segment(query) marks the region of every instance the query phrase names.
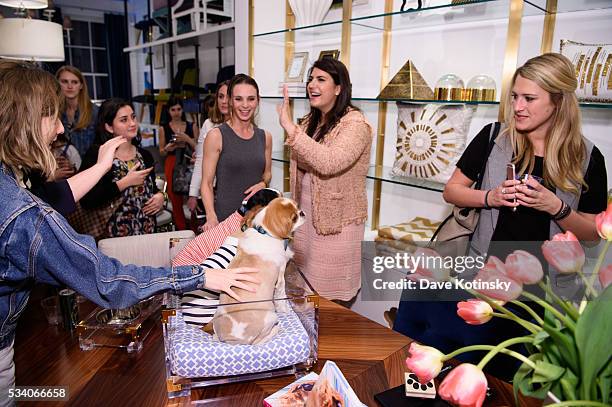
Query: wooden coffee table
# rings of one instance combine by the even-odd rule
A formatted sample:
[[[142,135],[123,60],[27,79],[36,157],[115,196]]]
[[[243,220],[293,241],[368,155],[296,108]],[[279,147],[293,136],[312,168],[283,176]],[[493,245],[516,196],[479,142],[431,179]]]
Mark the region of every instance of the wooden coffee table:
[[[68,386],[70,397],[68,405],[141,406],[186,405],[195,400],[202,400],[203,405],[236,407],[263,406],[262,399],[295,380],[292,376],[259,380],[243,383],[216,386],[192,390],[191,398],[167,399],[162,331],[160,322],[145,341],[143,350],[137,354],[128,354],[123,350],[105,348],[84,352],[79,349],[76,333],[65,332],[61,327],[48,326],[44,318],[37,289],[19,323],[15,343],[16,386]],[[373,395],[403,383],[404,363],[411,339],[369,320],[364,317],[325,299],[320,300],[319,360],[313,369],[319,373],[326,360],[333,360],[338,365],[362,402],[370,406],[377,406]],[[492,396],[485,402],[485,406],[513,406],[514,402],[510,385],[489,376],[489,385],[493,390]],[[520,405],[540,405],[535,400],[524,401]],[[40,405],[51,406],[55,403],[45,402]]]

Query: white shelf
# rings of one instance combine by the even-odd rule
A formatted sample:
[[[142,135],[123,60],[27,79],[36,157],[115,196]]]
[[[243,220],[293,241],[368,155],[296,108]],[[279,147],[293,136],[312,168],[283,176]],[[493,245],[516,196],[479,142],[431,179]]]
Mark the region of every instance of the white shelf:
[[[233,29],[235,25],[234,21],[233,22],[225,23],[219,25],[215,25],[203,30],[198,31],[194,31],[165,38],[129,47],[123,49],[124,52],[131,52],[164,44],[171,43],[212,33],[229,29]]]

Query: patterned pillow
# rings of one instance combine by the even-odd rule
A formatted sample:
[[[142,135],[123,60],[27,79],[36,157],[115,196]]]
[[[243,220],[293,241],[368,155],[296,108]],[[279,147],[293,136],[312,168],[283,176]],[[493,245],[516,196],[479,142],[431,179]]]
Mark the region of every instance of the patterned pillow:
[[[398,102],[398,127],[395,162],[392,171],[392,175],[413,177],[443,183],[447,182],[455,168],[457,162],[466,145],[467,134],[473,113],[474,107],[464,105],[420,104],[410,104]]]
[[[309,337],[300,320],[295,312],[291,311],[286,313],[279,313],[279,333],[271,340],[263,344],[253,345],[233,345],[213,340],[213,336],[204,332],[200,329],[185,323],[180,312],[170,318],[168,326],[169,345],[169,353],[168,357],[171,363],[172,373],[185,378],[229,376],[267,371],[289,366],[306,361],[311,353],[311,346]]]
[[[576,77],[578,81],[578,87],[575,93],[580,101],[612,102],[612,44],[585,44],[567,40],[561,40],[560,53],[569,58],[574,65]]]

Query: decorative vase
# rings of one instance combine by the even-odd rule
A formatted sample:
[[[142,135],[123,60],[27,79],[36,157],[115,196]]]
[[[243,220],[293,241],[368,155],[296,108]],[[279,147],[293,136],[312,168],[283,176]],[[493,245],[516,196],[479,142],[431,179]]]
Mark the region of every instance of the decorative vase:
[[[305,26],[320,24],[323,20],[332,3],[332,0],[289,0],[290,6],[296,18],[296,26]]]

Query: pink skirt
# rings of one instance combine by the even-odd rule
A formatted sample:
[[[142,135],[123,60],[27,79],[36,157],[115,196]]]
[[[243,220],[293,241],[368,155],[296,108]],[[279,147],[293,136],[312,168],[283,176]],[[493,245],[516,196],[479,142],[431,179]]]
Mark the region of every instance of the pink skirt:
[[[361,287],[361,244],[364,234],[365,224],[352,224],[343,227],[341,233],[330,235],[318,235],[312,223],[311,178],[310,173],[306,173],[303,178],[301,186],[300,209],[306,214],[306,221],[296,232],[294,236],[293,249],[295,253],[294,258],[296,264],[316,291],[322,296],[331,300],[337,299],[347,301],[353,298]]]

